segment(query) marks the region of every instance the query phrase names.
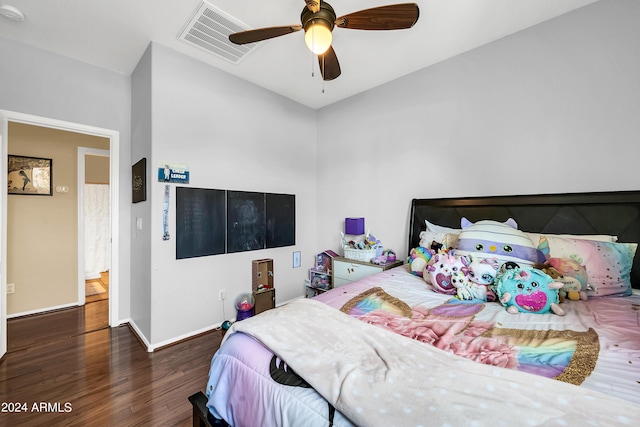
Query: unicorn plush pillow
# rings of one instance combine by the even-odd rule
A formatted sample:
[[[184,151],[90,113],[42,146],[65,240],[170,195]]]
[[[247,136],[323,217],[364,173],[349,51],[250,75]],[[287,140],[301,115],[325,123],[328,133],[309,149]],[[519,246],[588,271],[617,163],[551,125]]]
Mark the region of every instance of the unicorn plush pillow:
[[[558,290],[563,287],[563,283],[554,281],[550,276],[539,270],[531,267],[524,266],[524,267],[517,266],[509,269],[502,269],[495,282],[496,293],[499,301],[506,307],[507,312],[514,314],[519,312],[526,313],[542,314],[552,312],[559,315],[565,315],[564,310],[560,307],[559,302]]]

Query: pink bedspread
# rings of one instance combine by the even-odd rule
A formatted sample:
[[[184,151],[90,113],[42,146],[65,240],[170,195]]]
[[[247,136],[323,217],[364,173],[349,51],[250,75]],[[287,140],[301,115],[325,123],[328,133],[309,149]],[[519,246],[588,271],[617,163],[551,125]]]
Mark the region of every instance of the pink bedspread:
[[[455,378],[442,374],[436,389],[425,383],[418,386],[416,393],[426,393],[433,399],[432,390],[441,390],[459,401],[467,396],[456,387],[467,379],[466,371],[475,371],[476,382],[485,375],[506,377],[505,384],[532,385],[543,383],[558,404],[550,411],[557,415],[545,420],[543,411],[536,415],[534,425],[545,425],[553,420],[579,426],[581,422],[594,422],[598,425],[634,425],[640,415],[640,294],[619,298],[604,298],[562,303],[567,315],[508,314],[499,303],[464,303],[434,292],[403,266],[369,277],[322,294],[314,299],[337,310],[320,310],[317,303],[311,304],[319,317],[309,319],[308,304],[289,304],[235,324],[212,361],[207,390],[210,412],[233,425],[295,425],[316,426],[385,425],[382,418],[353,411],[358,398],[343,400],[337,398],[353,391],[351,377],[342,379],[332,370],[342,357],[354,369],[363,363],[345,358],[363,352],[387,366],[387,356],[397,360],[400,355],[387,354],[391,344],[423,354]],[[485,423],[498,418],[476,410],[493,403],[495,396],[500,395],[500,404],[519,407],[526,412],[540,403],[510,400],[508,390],[495,390],[460,405],[466,412],[441,418],[442,422],[453,420]],[[424,400],[392,407],[391,411],[411,410],[428,417]],[[369,332],[372,350],[364,350],[362,339],[352,322],[388,335]],[[392,386],[383,382],[370,387],[359,399],[369,399],[370,393],[383,393]],[[589,403],[580,404],[578,410],[565,408],[579,396]],[[332,333],[333,346],[321,341],[333,323]],[[436,381],[428,365],[424,374],[425,381]],[[439,406],[434,403],[430,407],[452,412],[456,408]],[[376,406],[358,405],[361,411],[372,412]],[[393,368],[398,378],[411,378]],[[309,337],[319,341],[315,348],[308,341]],[[398,421],[416,420],[414,414]],[[318,376],[314,368],[326,373]],[[547,397],[537,396],[541,403]]]
[[[316,299],[366,322],[481,363],[513,369],[567,382],[610,394],[640,404],[640,295],[616,298],[593,298],[588,301],[567,301],[562,305],[566,312],[565,316],[550,314],[509,314],[498,302],[470,304],[430,291],[421,278],[411,274],[406,265],[361,280],[320,295]]]

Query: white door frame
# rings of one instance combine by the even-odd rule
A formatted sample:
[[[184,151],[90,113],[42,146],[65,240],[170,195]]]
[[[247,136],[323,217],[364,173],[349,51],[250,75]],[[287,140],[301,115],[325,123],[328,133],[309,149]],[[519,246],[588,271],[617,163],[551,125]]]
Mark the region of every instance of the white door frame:
[[[1,136],[6,135],[9,121],[62,130],[108,138],[110,142],[110,218],[111,240],[111,258],[109,292],[109,325],[113,327],[120,325],[119,312],[119,283],[118,279],[119,267],[119,154],[120,147],[118,131],[70,122],[4,110],[0,110],[0,188],[6,188],[8,139]],[[0,289],[1,294],[0,299],[0,358],[7,350],[6,331],[7,314],[6,301],[6,285],[7,209],[6,204],[7,200],[6,191],[2,190],[0,194]]]
[[[78,267],[78,305],[84,305],[86,300],[85,261],[85,236],[84,232],[85,228],[84,219],[84,206],[85,166],[85,155],[109,157],[111,151],[86,147],[78,147],[77,152],[77,186],[78,204],[77,208],[78,214]],[[110,217],[112,213],[110,207]],[[113,253],[113,249],[109,252]],[[112,234],[110,229],[110,235]]]
[[[7,305],[6,301],[7,297],[6,288],[6,265],[7,257],[6,253],[7,239],[7,210],[6,206],[7,200],[7,192],[3,190],[7,187],[7,164],[8,160],[7,151],[7,140],[6,136],[8,127],[6,118],[0,110],[0,190],[0,212],[1,210],[0,219],[0,358],[4,356],[7,350],[7,323],[6,319]]]

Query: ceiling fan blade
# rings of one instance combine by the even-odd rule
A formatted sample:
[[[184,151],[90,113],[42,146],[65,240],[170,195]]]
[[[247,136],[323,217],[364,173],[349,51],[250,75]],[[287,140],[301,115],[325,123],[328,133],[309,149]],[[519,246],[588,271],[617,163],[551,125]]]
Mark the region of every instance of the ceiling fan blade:
[[[319,11],[320,9],[320,1],[318,0],[305,0],[307,7],[311,12],[315,13]]]
[[[299,31],[302,29],[302,25],[289,25],[291,26],[272,27],[262,28],[234,33],[229,35],[229,40],[234,43],[239,45],[251,43],[277,37]]]
[[[318,56],[319,64],[323,79],[323,80],[328,81],[333,80],[338,77],[341,73],[339,62],[335,52],[331,45],[328,50],[323,54]]]
[[[417,21],[419,16],[419,6],[415,3],[400,4],[377,7],[356,12],[342,16],[336,19],[335,25],[341,28],[368,30],[391,30],[411,28]]]

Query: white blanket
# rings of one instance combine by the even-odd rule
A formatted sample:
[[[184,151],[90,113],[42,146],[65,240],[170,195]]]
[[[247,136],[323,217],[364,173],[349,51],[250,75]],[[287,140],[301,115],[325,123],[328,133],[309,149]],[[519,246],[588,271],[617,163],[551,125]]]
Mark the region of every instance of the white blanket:
[[[301,299],[251,318],[234,323],[227,336],[235,332],[241,332],[252,336],[268,347],[340,411],[359,426],[419,426],[436,425],[464,426],[530,425],[535,426],[636,425],[640,417],[640,406],[587,389],[529,374],[485,365],[468,360],[360,321],[322,303],[308,299]]]

